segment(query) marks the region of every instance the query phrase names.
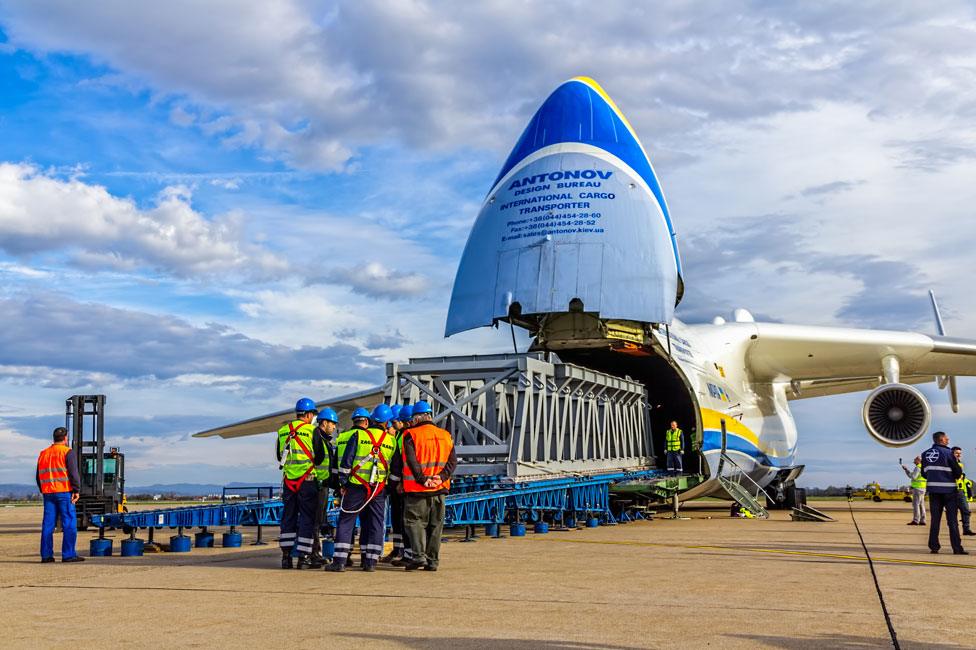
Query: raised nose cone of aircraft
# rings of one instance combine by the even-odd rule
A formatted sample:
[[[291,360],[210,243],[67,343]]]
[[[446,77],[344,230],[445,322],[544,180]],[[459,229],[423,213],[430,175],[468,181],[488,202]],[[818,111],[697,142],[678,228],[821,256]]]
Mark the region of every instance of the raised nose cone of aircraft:
[[[561,84],[538,109],[510,154],[486,198],[470,234],[457,271],[446,325],[446,335],[493,324],[514,314],[522,324],[537,322],[547,314],[581,311],[598,314],[600,318],[669,324],[682,291],[680,260],[666,201],[650,162],[632,127],[604,90],[593,79],[578,77]]]

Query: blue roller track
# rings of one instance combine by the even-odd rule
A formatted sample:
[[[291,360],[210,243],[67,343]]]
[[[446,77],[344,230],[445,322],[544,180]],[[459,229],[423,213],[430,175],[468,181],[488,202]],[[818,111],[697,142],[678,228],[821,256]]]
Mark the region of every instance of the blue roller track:
[[[613,484],[623,481],[657,478],[666,474],[659,469],[615,472],[581,477],[569,476],[517,483],[506,482],[489,476],[460,477],[446,500],[446,526],[457,526],[525,520],[539,522],[545,515],[568,514],[578,517],[596,516],[607,521],[613,521],[609,509],[609,490]],[[100,527],[129,528],[159,528],[279,525],[283,506],[279,498],[260,500],[170,508],[124,513],[112,513],[93,516],[93,525]],[[338,512],[334,510],[328,514],[333,523]]]

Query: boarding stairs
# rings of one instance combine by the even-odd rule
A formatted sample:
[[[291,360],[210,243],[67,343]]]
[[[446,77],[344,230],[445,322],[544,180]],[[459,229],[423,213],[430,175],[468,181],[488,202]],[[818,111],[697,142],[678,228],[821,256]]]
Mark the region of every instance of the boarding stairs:
[[[751,513],[757,518],[767,519],[770,515],[761,502],[760,498],[768,498],[763,488],[750,477],[728,454],[722,451],[718,474],[718,481],[733,500]]]

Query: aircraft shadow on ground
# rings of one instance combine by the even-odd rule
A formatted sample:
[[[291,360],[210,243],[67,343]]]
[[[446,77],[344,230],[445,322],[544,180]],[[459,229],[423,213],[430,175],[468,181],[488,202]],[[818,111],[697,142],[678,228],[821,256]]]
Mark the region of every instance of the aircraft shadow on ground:
[[[372,640],[392,642],[402,646],[427,650],[432,649],[436,650],[443,649],[501,647],[517,650],[630,650],[637,648],[647,648],[646,644],[630,646],[612,645],[604,643],[596,643],[554,640],[495,638],[422,637],[410,637],[398,635],[364,634],[346,634],[338,633],[334,636],[358,640]]]
[[[726,638],[736,638],[765,644],[773,647],[786,649],[803,648],[829,648],[841,650],[854,649],[863,650],[864,648],[891,647],[891,643],[887,636],[872,637],[843,634],[825,634],[803,637],[790,637],[773,635],[753,634],[740,634],[722,635]],[[971,647],[952,643],[921,642],[916,640],[910,640],[911,647],[921,650],[948,650]]]

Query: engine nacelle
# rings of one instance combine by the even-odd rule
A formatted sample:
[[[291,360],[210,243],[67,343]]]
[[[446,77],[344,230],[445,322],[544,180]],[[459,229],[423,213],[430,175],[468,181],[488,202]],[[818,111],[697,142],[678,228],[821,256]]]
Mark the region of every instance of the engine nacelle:
[[[931,409],[924,395],[915,387],[899,383],[883,384],[871,392],[866,399],[862,411],[863,421],[869,433],[879,442],[889,447],[902,447],[914,443],[927,432],[931,419]]]

